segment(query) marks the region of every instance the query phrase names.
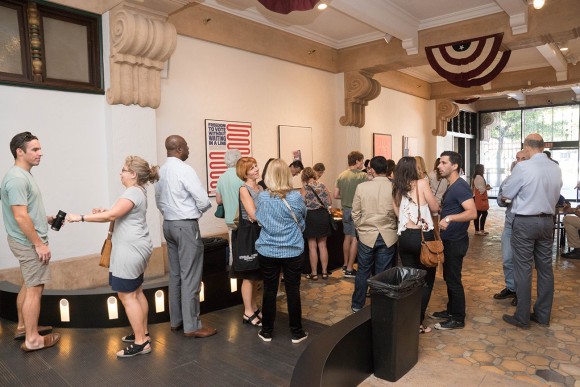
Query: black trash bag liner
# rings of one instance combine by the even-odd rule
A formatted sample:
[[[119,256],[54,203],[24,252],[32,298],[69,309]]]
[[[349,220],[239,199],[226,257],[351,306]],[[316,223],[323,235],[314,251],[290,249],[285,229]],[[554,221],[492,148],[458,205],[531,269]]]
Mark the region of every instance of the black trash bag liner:
[[[215,250],[224,247],[229,247],[228,240],[220,237],[203,237],[202,240],[204,248],[204,251],[207,252]]]
[[[382,295],[394,299],[400,299],[405,297],[413,292],[417,288],[423,287],[425,284],[425,277],[427,272],[425,270],[406,267],[394,267],[376,275],[367,280],[370,287],[370,291],[371,295]]]

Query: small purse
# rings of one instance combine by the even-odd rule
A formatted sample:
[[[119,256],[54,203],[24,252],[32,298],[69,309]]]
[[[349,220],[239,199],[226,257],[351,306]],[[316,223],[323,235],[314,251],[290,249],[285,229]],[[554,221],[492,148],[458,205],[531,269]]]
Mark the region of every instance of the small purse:
[[[223,204],[219,204],[216,209],[214,216],[218,218],[225,218],[225,210]]]
[[[434,229],[435,240],[431,241],[425,241],[424,237],[423,228],[421,224],[421,244],[420,261],[424,266],[429,267],[436,267],[440,263],[444,263],[444,247],[437,228]],[[420,204],[419,200],[418,187],[417,188],[417,197],[418,217],[418,221],[422,221],[420,214]]]
[[[100,260],[99,265],[106,268],[110,268],[110,260],[112,248],[112,236],[114,228],[114,221],[111,221],[107,237],[104,242],[101,251],[101,256]]]

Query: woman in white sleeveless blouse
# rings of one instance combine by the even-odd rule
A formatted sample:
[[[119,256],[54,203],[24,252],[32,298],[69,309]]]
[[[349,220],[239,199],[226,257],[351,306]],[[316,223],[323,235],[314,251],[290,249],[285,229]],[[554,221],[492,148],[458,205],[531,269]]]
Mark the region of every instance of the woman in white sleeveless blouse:
[[[425,240],[434,240],[432,212],[438,212],[439,207],[426,179],[419,177],[415,157],[403,157],[398,163],[394,175],[393,187],[394,209],[398,217],[399,253],[403,266],[426,270],[427,274],[425,279],[427,286],[423,288],[420,323],[419,333],[431,332],[431,328],[422,326],[426,309],[429,302],[434,283],[436,268],[428,268],[421,264],[420,260],[421,242],[421,229],[422,227]],[[420,220],[418,215],[420,207]]]

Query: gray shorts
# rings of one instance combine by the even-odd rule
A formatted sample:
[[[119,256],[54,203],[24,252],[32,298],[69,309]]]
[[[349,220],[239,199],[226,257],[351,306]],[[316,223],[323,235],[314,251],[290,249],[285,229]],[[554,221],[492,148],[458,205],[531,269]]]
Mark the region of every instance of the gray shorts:
[[[47,264],[42,264],[34,247],[31,247],[21,244],[8,235],[8,244],[13,254],[19,260],[21,271],[24,281],[26,287],[29,288],[45,284],[50,280],[50,272]]]
[[[356,237],[356,231],[354,223],[352,217],[352,209],[350,208],[342,208],[342,213],[343,231],[344,235],[349,235],[355,237]]]

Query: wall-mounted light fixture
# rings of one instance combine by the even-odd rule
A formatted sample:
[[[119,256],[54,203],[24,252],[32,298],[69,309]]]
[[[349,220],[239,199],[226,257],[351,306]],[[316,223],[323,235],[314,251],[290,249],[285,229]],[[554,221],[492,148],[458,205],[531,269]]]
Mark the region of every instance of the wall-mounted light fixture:
[[[109,319],[118,319],[118,311],[117,298],[113,296],[111,296],[107,299],[107,303]]]
[[[237,291],[237,279],[235,278],[230,278],[230,285],[231,293],[233,293]]]
[[[63,298],[64,299],[61,299],[59,303],[60,311],[60,318],[62,322],[70,322],[70,317],[69,304],[68,300]]]
[[[204,284],[205,283],[201,282],[200,298],[200,302],[204,302],[205,301],[204,288]]]
[[[164,292],[161,290],[157,290],[155,293],[155,301],[156,313],[164,312],[165,310],[164,296]]]
[[[545,0],[533,0],[532,3],[533,7],[536,9],[540,9],[544,6],[545,2]]]
[[[323,2],[321,3],[317,6],[318,11],[319,10],[324,10],[329,6],[325,3]]]

